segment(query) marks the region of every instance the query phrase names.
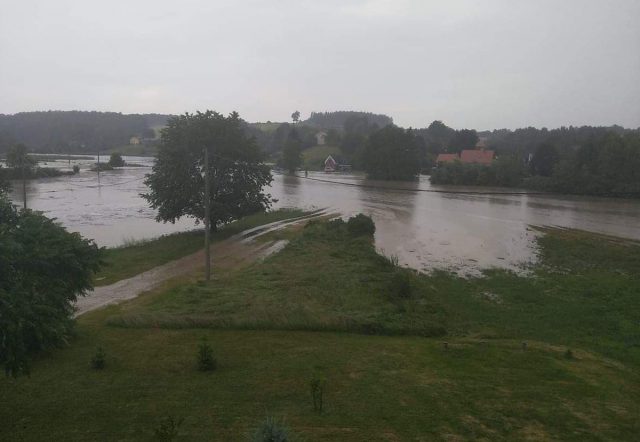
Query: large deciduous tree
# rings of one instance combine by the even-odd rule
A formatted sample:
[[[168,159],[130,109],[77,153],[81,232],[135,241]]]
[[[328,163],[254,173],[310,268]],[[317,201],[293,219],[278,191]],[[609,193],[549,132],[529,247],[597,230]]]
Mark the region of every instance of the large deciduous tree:
[[[558,152],[555,146],[549,143],[542,143],[537,148],[531,160],[530,167],[532,174],[548,177],[552,175],[554,167],[559,158]]]
[[[282,162],[283,166],[289,173],[293,174],[297,168],[301,165],[302,161],[301,155],[302,149],[302,142],[296,130],[294,128],[290,133],[283,149],[283,153]]]
[[[366,174],[371,178],[387,180],[408,180],[415,179],[421,168],[420,148],[417,138],[412,130],[405,130],[396,126],[389,125],[372,134],[368,139],[364,155],[364,162]]]
[[[35,166],[36,162],[33,158],[28,155],[28,151],[25,145],[21,144],[16,144],[9,149],[6,156],[6,163],[7,167],[21,170],[26,172],[30,170]]]
[[[451,139],[449,149],[447,149],[451,152],[456,152],[458,153],[466,149],[473,149],[476,145],[479,139],[476,130],[463,129],[456,132]]]
[[[269,168],[263,162],[264,156],[253,139],[246,136],[239,115],[234,112],[227,117],[214,111],[206,111],[172,117],[162,132],[156,163],[145,181],[150,190],[142,196],[158,211],[156,220],[166,222],[173,222],[182,217],[191,217],[199,221],[203,220],[205,203],[204,155],[205,149],[209,149],[209,162],[210,184],[209,189],[211,213],[211,228],[259,211],[263,211],[270,207],[272,200],[270,195],[264,192],[264,187],[271,183],[272,177]]]
[[[69,336],[73,325],[74,301],[92,287],[92,276],[99,268],[101,260],[101,250],[90,240],[83,239],[78,233],[70,233],[51,219],[30,210],[17,211],[4,192],[0,191],[0,362],[9,376],[29,372],[29,357],[34,352],[53,348],[65,343]]]

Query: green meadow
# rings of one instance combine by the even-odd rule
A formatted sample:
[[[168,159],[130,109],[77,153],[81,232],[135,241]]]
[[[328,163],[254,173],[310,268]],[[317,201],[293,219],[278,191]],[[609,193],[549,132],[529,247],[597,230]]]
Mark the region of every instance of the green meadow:
[[[266,415],[282,419],[300,441],[490,440],[636,440],[640,428],[640,243],[572,230],[540,229],[540,259],[527,276],[492,269],[481,277],[465,279],[448,272],[417,274],[376,253],[370,237],[351,235],[343,223],[315,221],[303,228],[271,233],[267,239],[286,239],[290,243],[278,254],[204,284],[199,273],[176,280],[129,302],[87,314],[78,319],[76,338],[67,347],[34,361],[31,377],[0,380],[0,440],[152,440],[161,419],[169,415],[182,422],[175,441],[243,441]],[[210,373],[197,371],[197,347],[205,340],[213,349],[218,368]],[[325,380],[323,413],[314,411],[309,381],[320,376]],[[99,345],[107,354],[105,370],[91,370],[89,363]]]

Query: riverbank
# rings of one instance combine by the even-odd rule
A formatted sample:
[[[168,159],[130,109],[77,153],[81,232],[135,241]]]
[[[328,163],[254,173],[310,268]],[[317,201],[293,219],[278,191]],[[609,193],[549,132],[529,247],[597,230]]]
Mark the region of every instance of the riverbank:
[[[265,240],[287,239],[291,243],[278,254],[246,268],[221,273],[209,284],[190,278],[178,280],[129,302],[86,314],[78,320],[78,336],[69,347],[35,362],[31,379],[0,380],[0,419],[9,424],[0,428],[0,438],[87,440],[137,440],[151,438],[163,415],[184,418],[177,440],[241,440],[267,414],[284,418],[288,426],[306,440],[362,440],[471,439],[634,440],[640,428],[636,418],[640,410],[638,297],[640,245],[633,241],[563,229],[541,229],[540,260],[527,278],[504,271],[489,271],[481,278],[462,279],[443,271],[421,276],[376,253],[369,238],[350,236],[342,226],[316,222],[309,227],[264,235]],[[197,348],[205,337],[219,362],[217,370],[207,375],[196,370]],[[323,414],[313,412],[308,382],[317,375],[326,378]],[[107,365],[104,371],[93,371],[87,366],[98,345],[105,348]]]
[[[77,174],[76,170],[68,171],[64,171],[56,168],[44,167],[37,167],[26,171],[24,178],[31,180],[34,179],[47,178],[65,176],[69,176]],[[0,167],[0,180],[4,180],[8,181],[13,180],[19,180],[23,179],[23,174],[22,170],[11,168]]]
[[[527,173],[523,163],[515,158],[506,157],[497,159],[489,165],[462,163],[458,161],[451,163],[442,163],[431,171],[430,180],[431,184],[440,185],[475,187],[497,187],[505,190],[514,189],[514,191],[541,192],[558,195],[569,195],[590,196],[608,198],[617,198],[640,199],[640,185],[637,181],[618,182],[614,173],[604,177],[582,173],[546,176],[532,175]]]

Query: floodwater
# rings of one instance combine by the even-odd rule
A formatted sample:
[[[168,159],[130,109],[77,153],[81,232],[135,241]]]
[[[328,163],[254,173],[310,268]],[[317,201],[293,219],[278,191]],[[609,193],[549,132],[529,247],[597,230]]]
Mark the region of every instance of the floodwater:
[[[480,269],[495,267],[520,271],[536,259],[535,234],[529,225],[546,225],[576,228],[640,240],[640,201],[633,200],[526,194],[502,194],[506,189],[488,189],[432,186],[424,175],[419,181],[395,183],[370,181],[358,174],[337,174],[309,173],[309,179],[274,174],[274,181],[269,191],[277,201],[273,207],[327,208],[346,217],[361,212],[372,216],[376,224],[376,246],[383,254],[397,256],[400,263],[419,270],[445,269],[464,274],[477,274]],[[81,165],[81,172],[77,175],[28,182],[27,197],[29,207],[56,218],[71,231],[77,231],[104,246],[115,246],[127,241],[154,237],[162,234],[194,228],[192,220],[182,220],[175,225],[154,222],[155,213],[139,195],[146,190],[142,181],[153,160],[149,158],[124,157],[126,161],[146,166],[99,173],[87,171],[90,160],[57,161],[48,163],[56,167]],[[16,182],[12,196],[16,204],[22,204],[21,188]],[[476,193],[445,193],[467,191]]]

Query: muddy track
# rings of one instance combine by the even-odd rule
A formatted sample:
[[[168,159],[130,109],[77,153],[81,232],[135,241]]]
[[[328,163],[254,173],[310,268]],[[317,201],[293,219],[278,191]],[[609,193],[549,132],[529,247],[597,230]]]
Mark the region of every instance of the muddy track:
[[[122,280],[110,285],[98,287],[91,291],[87,292],[86,296],[79,298],[76,304],[76,316],[109,305],[137,297],[141,293],[151,290],[170,279],[202,270],[204,258],[204,249],[195,253],[159,266],[127,279]],[[286,245],[286,241],[256,241],[256,239],[268,233],[286,228],[293,225],[306,222],[311,219],[327,216],[326,211],[318,211],[311,214],[296,218],[276,222],[249,229],[220,242],[212,244],[211,251],[212,271],[215,277],[216,272],[225,272],[242,267],[279,251]]]

